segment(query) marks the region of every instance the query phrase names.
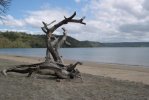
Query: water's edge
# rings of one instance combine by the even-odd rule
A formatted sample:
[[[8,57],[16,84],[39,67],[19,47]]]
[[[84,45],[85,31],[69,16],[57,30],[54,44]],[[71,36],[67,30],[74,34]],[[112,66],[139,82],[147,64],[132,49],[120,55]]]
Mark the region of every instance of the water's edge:
[[[145,66],[149,66],[149,60],[148,62],[149,56],[149,52],[148,54],[149,48],[132,48],[128,47],[130,48],[64,48],[60,49],[60,53],[63,57],[64,59],[80,61],[84,61],[100,63],[117,64],[131,65],[138,66],[138,65]],[[46,49],[44,48],[19,48],[15,49],[0,49],[0,54],[5,55],[14,55],[19,56],[42,57],[42,58],[46,56],[45,55]]]

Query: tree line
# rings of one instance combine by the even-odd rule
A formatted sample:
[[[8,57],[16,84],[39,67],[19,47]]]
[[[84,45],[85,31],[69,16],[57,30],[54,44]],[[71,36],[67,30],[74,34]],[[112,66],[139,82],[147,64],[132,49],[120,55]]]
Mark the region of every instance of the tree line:
[[[34,35],[28,34],[24,32],[19,32],[7,31],[5,32],[0,32],[0,48],[36,48],[36,47],[40,48],[44,48],[45,46],[44,35]]]
[[[11,31],[8,31],[4,32],[0,32],[0,48],[45,48],[46,46],[45,39],[45,35],[34,35],[28,34],[24,32],[17,32]],[[101,45],[102,44],[98,42],[88,41],[80,41],[72,37],[68,36],[67,37],[67,41],[72,45],[68,46],[64,44],[64,45],[61,46],[67,48],[69,47],[71,48],[80,47],[100,47]],[[56,37],[61,37],[61,35],[56,35]]]

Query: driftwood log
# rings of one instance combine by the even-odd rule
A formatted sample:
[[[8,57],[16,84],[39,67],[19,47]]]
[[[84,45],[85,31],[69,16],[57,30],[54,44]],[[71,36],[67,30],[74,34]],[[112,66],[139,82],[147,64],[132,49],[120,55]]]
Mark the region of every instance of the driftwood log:
[[[45,61],[41,63],[34,64],[28,65],[21,65],[13,67],[8,69],[5,69],[1,72],[5,75],[7,75],[8,72],[27,73],[29,78],[34,72],[38,74],[45,75],[50,75],[58,77],[56,78],[68,79],[72,79],[76,77],[81,77],[81,75],[78,69],[76,69],[77,64],[83,64],[80,62],[76,62],[75,64],[65,65],[63,60],[58,51],[58,49],[63,45],[61,44],[66,43],[68,45],[72,45],[67,41],[66,40],[67,36],[67,32],[65,28],[62,28],[63,32],[63,33],[62,37],[59,38],[57,37],[53,34],[55,30],[62,26],[62,25],[67,24],[71,22],[72,23],[78,23],[86,25],[87,24],[82,21],[86,18],[84,17],[80,19],[74,19],[75,15],[76,17],[76,12],[74,12],[73,15],[72,15],[69,17],[68,18],[64,16],[64,19],[58,23],[49,28],[48,26],[53,24],[53,23],[57,21],[55,20],[48,24],[44,22],[41,23],[43,23],[43,27],[41,27],[41,28],[46,35],[45,41],[46,43],[46,54]]]

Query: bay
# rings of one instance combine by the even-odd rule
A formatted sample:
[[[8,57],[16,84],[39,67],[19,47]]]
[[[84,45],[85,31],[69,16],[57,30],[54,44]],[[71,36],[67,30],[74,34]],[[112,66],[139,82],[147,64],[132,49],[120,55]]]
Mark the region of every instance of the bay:
[[[138,65],[149,66],[149,48],[147,47],[102,47],[98,48],[62,48],[60,49],[60,53],[64,59],[83,61],[88,61],[102,63],[116,63],[121,64]],[[1,48],[0,50],[0,54],[14,55],[23,56],[40,57],[45,57],[46,48],[6,48],[7,49]]]

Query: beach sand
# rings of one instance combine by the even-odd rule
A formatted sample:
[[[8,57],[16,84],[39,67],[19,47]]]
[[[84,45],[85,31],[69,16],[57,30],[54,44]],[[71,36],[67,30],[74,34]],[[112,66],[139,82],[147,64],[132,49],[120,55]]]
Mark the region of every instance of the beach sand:
[[[146,66],[131,65],[117,64],[100,63],[92,62],[83,61],[83,65],[79,66],[76,67],[83,73],[91,74],[93,75],[97,75],[101,76],[114,78],[120,80],[127,80],[137,82],[141,82],[145,84],[148,84],[149,86],[149,65],[148,67]],[[27,63],[35,63],[44,61],[44,58],[30,57],[15,56],[9,55],[0,55],[0,59],[4,59],[9,60],[20,62]],[[65,60],[66,64],[75,63],[75,61],[71,60]]]
[[[83,65],[76,67],[83,73],[82,75],[83,79],[83,83],[82,81],[78,79],[72,80],[61,80],[61,82],[56,82],[55,77],[37,75],[37,74],[33,75],[32,77],[28,78],[24,75],[15,73],[9,73],[7,77],[0,75],[0,100],[149,100],[149,68],[147,68],[143,66],[132,66],[130,65],[112,64],[96,63],[92,62],[83,62]],[[44,61],[44,59],[42,58],[32,57],[12,56],[4,55],[0,55],[0,70],[7,68],[9,68],[16,65],[25,64],[35,63]],[[66,60],[64,61],[68,64],[76,61]]]

